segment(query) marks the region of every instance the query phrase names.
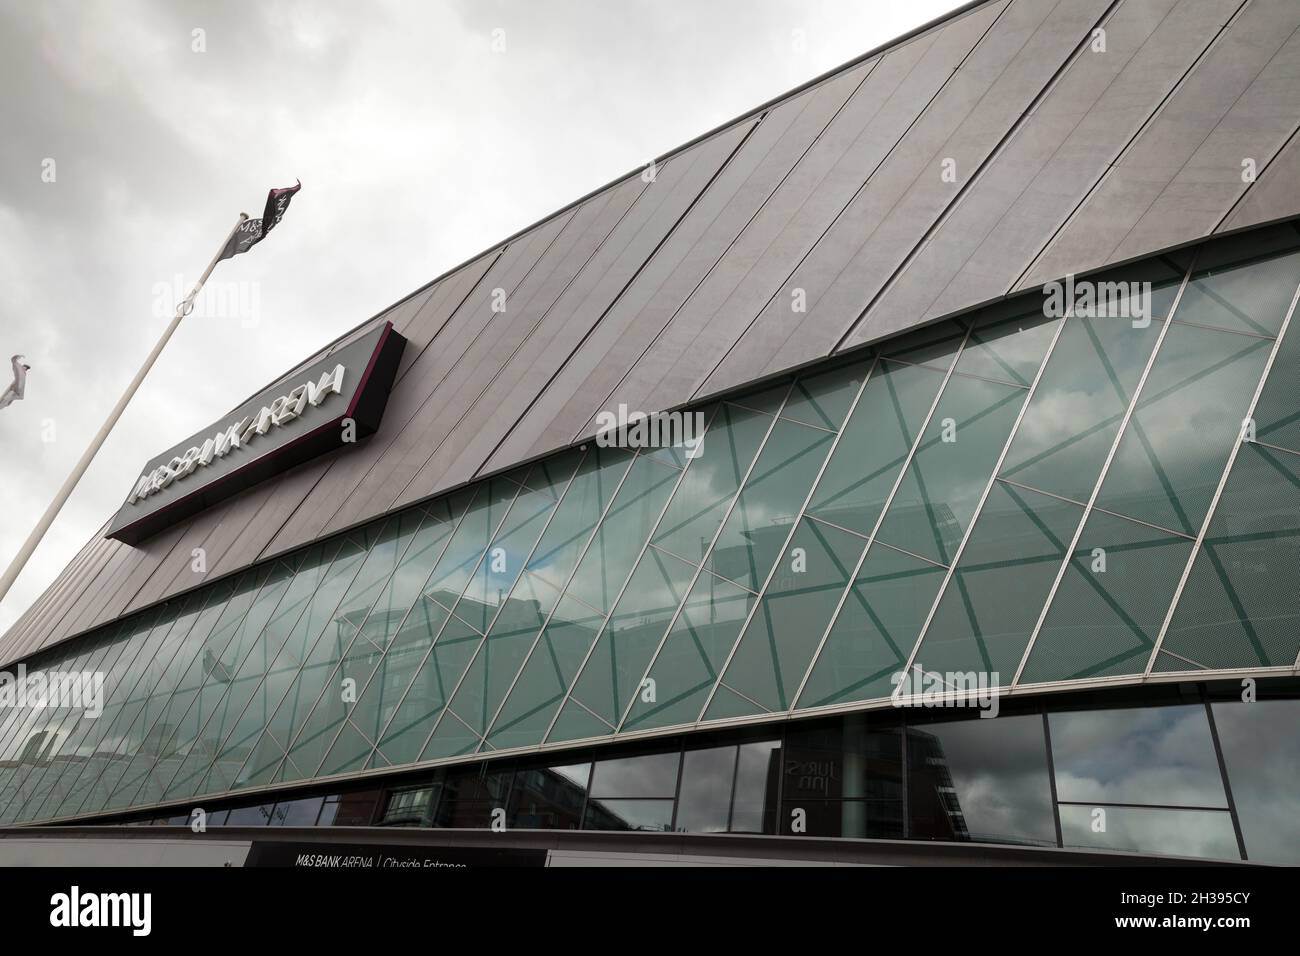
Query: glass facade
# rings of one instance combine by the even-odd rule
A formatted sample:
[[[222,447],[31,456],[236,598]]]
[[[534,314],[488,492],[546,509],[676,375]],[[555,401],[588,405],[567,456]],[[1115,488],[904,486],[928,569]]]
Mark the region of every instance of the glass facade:
[[[1300,648],[1300,590],[1294,582],[1300,523],[1300,331],[1290,319],[1300,278],[1300,241],[1281,226],[1137,264],[1095,279],[1120,309],[1051,313],[1036,294],[936,325],[700,408],[704,438],[692,448],[612,448],[595,440],[264,563],[81,636],[26,662],[29,669],[93,671],[104,675],[104,714],[18,705],[0,713],[0,823],[36,822],[208,799],[244,790],[436,762],[474,766],[500,752],[554,747],[565,771],[533,768],[510,780],[442,778],[377,810],[390,822],[466,820],[500,799],[516,819],[629,828],[772,831],[800,808],[808,835],[984,839],[1014,843],[1142,848],[1151,831],[1184,833],[1188,853],[1223,856],[1229,808],[1202,778],[1213,765],[1180,763],[1187,804],[1152,806],[1140,779],[1100,778],[1069,743],[1089,733],[1086,719],[1053,718],[1054,782],[1031,719],[997,720],[1007,752],[998,757],[965,725],[907,726],[854,717],[854,765],[824,770],[845,744],[788,731],[781,760],[803,767],[771,802],[717,784],[727,772],[760,788],[776,743],[730,744],[719,752],[686,748],[672,769],[623,773],[594,759],[579,802],[567,750],[606,740],[822,712],[886,707],[903,670],[981,675],[983,687],[1012,689],[1294,667]],[[284,809],[282,821],[352,813],[337,802]],[[1275,809],[1241,803],[1242,833],[1266,826]],[[1093,831],[1095,808],[1106,809],[1110,830]]]

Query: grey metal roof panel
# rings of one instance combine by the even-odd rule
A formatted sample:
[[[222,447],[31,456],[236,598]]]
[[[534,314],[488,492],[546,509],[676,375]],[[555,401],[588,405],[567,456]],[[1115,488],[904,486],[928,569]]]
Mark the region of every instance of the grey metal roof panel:
[[[1249,159],[1257,169],[1267,165],[1282,148],[1298,126],[1294,106],[1288,99],[1300,98],[1300,4],[1290,4],[1290,17],[1269,23],[1281,33],[1290,25],[1296,27],[1278,51],[1273,55],[1146,210],[1117,247],[1113,257],[1126,259],[1178,243],[1187,234],[1212,233],[1249,187],[1242,161]],[[1265,24],[1249,24],[1263,30]],[[1262,40],[1256,33],[1251,40]],[[1249,25],[1243,18],[1242,29]]]
[[[413,320],[412,326],[419,338],[408,346],[408,351],[417,349],[421,338],[426,342],[417,359],[395,383],[381,430],[365,444],[331,457],[321,482],[312,487],[300,505],[275,533],[263,550],[263,554],[274,554],[315,539],[370,469],[391,456],[390,445],[402,439],[413,426],[411,422],[439,380],[452,369],[458,356],[434,343],[471,312],[484,287],[490,289],[516,262],[527,260],[532,235],[514,243],[495,259],[482,275],[465,276],[461,288],[434,307],[432,302]]]
[[[830,140],[808,153],[668,327],[607,401],[611,407],[624,403],[630,408],[646,410],[678,404],[690,397],[747,324],[781,291],[787,278],[852,201],[871,174],[909,130],[1004,9],[1004,4],[991,4],[948,26],[933,38],[924,37],[887,54],[854,95],[863,103],[863,112],[846,108],[837,121],[864,123],[847,150]]]
[[[403,383],[401,397],[395,391],[384,420],[395,413],[397,427],[387,434],[383,451],[370,453],[341,472],[331,471],[316,497],[327,504],[319,516],[319,528],[343,527],[358,520],[356,516],[383,512],[387,503],[373,503],[385,485],[408,479],[428,457],[422,449],[435,426],[453,420],[449,405],[462,399],[462,392],[475,386],[466,355],[498,313],[493,312],[493,289],[501,289],[506,295],[508,317],[511,298],[525,279],[575,220],[585,225],[609,204],[603,199],[594,199],[536,232],[528,241],[508,250],[466,296]],[[387,496],[388,501],[400,490],[400,485]],[[277,551],[284,543],[278,538],[274,546]],[[554,265],[546,259],[548,271]]]
[[[676,405],[1055,279],[1227,230],[1300,214],[1300,111],[1294,93],[1300,58],[1300,4],[1275,0],[991,0],[959,11],[704,136],[663,158],[652,187],[631,173],[469,260],[349,333],[389,317],[409,340],[381,432],[355,448],[309,463],[133,548],[95,537],[0,642],[0,655],[9,661],[111,619],[423,497],[588,437],[595,414],[622,402],[646,412]],[[810,308],[794,318],[782,298],[800,283]],[[958,160],[958,183],[942,183],[935,163],[946,155]],[[1083,54],[1096,24],[1107,29],[1107,53]],[[1241,156],[1257,159],[1257,182],[1240,180]],[[507,290],[507,315],[489,308],[494,288]],[[207,571],[189,570],[195,547],[207,549]]]
[[[641,272],[692,209],[753,128],[756,120],[749,120],[697,146],[661,169],[577,280],[532,333],[529,346],[512,354],[501,374],[481,396],[445,444],[436,452],[394,504],[399,505],[472,478],[573,352]]]
[[[1092,30],[1101,25],[1114,6],[1110,0],[1078,0],[1068,3],[1037,2],[1012,4],[967,58],[828,233],[786,283],[783,291],[761,314],[698,391],[702,395],[723,391],[745,381],[828,354],[837,348],[893,274],[953,204],[978,180],[979,171],[1002,141],[1023,123],[1055,77],[1086,48]],[[790,290],[805,289],[806,313],[792,314]],[[945,163],[952,163],[953,179],[945,178]]]
[[[1114,165],[1016,287],[1030,289],[1069,272],[1081,272],[1152,250],[1126,241],[1142,217],[1193,156],[1300,24],[1300,3],[1267,1],[1246,3],[1132,145]],[[1203,226],[1204,217],[1170,209],[1171,227],[1159,231],[1183,243],[1212,230],[1218,219]],[[1294,116],[1295,96],[1290,94]]]
[[[1269,222],[1287,215],[1295,207],[1300,185],[1300,131],[1293,134],[1282,150],[1265,166],[1260,169],[1256,182],[1238,201],[1215,232],[1227,232]]]
[[[1003,150],[983,171],[976,186],[966,192],[934,234],[919,248],[897,280],[878,299],[848,341],[854,345],[913,325],[918,317],[935,318],[1005,295],[1093,185],[1104,173],[1238,7],[1240,0],[1148,0],[1120,5],[1106,26],[1106,53],[1087,52],[1064,75]]]
[[[667,242],[576,351],[486,464],[486,470],[494,470],[501,461],[517,461],[573,441],[596,407],[601,407],[611,392],[744,229],[845,102],[818,87],[777,106],[763,116],[756,129]]]

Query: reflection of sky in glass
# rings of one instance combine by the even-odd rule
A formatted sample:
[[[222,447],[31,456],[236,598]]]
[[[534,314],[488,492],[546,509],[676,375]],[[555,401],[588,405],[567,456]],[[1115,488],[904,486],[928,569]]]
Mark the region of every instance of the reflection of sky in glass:
[[[675,791],[679,756],[676,751],[668,753],[616,759],[597,762],[592,783],[592,796],[627,797],[672,797]]]
[[[1100,803],[1134,803],[1173,806],[1226,807],[1226,803],[1204,706],[1198,705],[1052,714],[1049,719],[1058,798],[1063,801],[1096,801]]]
[[[954,787],[956,800],[972,839],[996,842],[1056,842],[1041,716],[1033,715],[989,719],[975,719],[939,724],[925,724],[909,728],[909,736],[932,735],[936,740]]]
[[[554,766],[547,768],[547,772],[555,774],[585,790],[588,782],[591,763],[581,763],[572,765]]]
[[[1248,857],[1253,860],[1270,863],[1300,863],[1300,813],[1297,805],[1300,782],[1300,700],[1213,704],[1214,717]]]
[[[1061,806],[1062,839],[1065,847],[1084,847],[1143,853],[1223,859],[1240,859],[1229,812],[1221,811],[1164,810],[1147,808],[1105,807],[1104,832],[1094,832],[1094,808],[1076,805]]]

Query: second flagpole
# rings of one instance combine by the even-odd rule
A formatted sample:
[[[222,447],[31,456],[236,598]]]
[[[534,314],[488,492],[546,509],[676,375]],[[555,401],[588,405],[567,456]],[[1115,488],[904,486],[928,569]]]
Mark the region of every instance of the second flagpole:
[[[193,288],[177,306],[175,315],[97,434],[9,566],[0,580],[0,601],[3,599],[83,475],[180,323],[193,309],[193,303],[236,233],[250,217],[242,211],[238,219]]]

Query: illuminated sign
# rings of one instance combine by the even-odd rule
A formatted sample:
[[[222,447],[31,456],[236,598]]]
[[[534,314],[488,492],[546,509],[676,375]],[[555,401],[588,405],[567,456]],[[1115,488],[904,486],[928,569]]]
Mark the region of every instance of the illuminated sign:
[[[364,438],[378,428],[406,341],[385,322],[306,368],[293,372],[240,406],[223,419],[151,460],[144,468],[110,526],[107,537],[133,544],[254,484],[344,444]]]

